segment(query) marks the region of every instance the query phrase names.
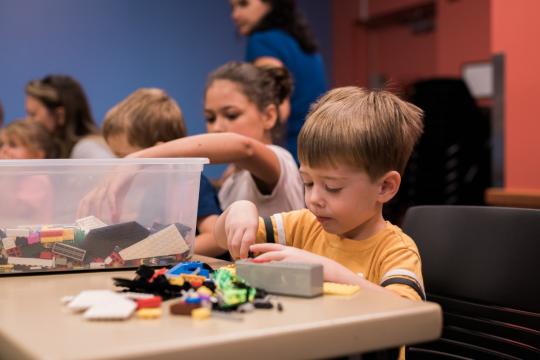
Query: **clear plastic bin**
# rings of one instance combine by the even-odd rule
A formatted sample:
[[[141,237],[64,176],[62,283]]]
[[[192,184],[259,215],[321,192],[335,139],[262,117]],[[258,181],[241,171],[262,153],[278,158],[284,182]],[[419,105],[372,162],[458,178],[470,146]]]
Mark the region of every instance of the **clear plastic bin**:
[[[0,160],[0,274],[133,267],[143,264],[156,265],[168,265],[189,259],[193,252],[195,236],[200,177],[204,164],[209,163],[207,158],[161,158],[157,159],[72,159],[50,160]]]

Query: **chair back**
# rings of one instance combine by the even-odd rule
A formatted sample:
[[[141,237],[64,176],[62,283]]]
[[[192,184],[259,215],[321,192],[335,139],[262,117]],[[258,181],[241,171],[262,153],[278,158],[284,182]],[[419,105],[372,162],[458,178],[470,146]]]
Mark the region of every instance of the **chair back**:
[[[439,341],[408,348],[408,359],[439,358],[453,359],[472,358],[510,359],[529,358],[540,358],[540,282],[537,278],[540,274],[540,210],[475,206],[460,206],[444,205],[411,207],[406,213],[402,226],[403,230],[414,239],[420,251],[425,286],[428,300],[438,302],[443,309],[444,325],[442,337]]]

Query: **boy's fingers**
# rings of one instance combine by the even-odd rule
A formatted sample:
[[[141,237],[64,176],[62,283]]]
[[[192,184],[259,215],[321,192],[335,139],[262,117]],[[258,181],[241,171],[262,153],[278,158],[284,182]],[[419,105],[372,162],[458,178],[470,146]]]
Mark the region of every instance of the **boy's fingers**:
[[[261,262],[276,261],[280,261],[284,259],[284,253],[281,251],[268,251],[261,255],[260,255],[253,259],[254,262]]]
[[[260,243],[262,244],[257,244],[251,245],[250,250],[255,253],[265,253],[271,251],[280,251],[284,249],[284,246],[280,244],[270,243]]]
[[[247,258],[249,253],[250,247],[255,241],[255,231],[251,229],[245,229],[242,237],[240,251],[240,257],[244,259],[245,258]]]
[[[242,234],[240,231],[236,230],[230,230],[227,235],[229,251],[232,257],[237,259],[240,255],[240,249],[242,238]]]

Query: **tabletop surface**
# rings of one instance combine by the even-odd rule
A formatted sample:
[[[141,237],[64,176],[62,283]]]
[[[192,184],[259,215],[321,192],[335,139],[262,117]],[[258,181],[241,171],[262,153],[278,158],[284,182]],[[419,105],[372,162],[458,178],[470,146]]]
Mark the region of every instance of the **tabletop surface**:
[[[280,296],[274,298],[283,305],[283,311],[259,309],[247,314],[238,314],[241,320],[215,318],[193,321],[191,317],[170,315],[168,308],[174,300],[163,302],[163,317],[154,320],[132,319],[124,321],[89,321],[67,309],[61,302],[61,297],[78,294],[81,290],[100,289],[115,289],[112,277],[132,278],[136,273],[129,271],[58,274],[34,276],[0,277],[0,358],[37,359],[178,359],[179,355],[194,359],[218,356],[222,358],[317,358],[356,353],[431,340],[440,336],[442,321],[440,306],[429,302],[413,302],[387,293],[363,289],[351,296],[325,296],[309,299]],[[215,267],[221,264],[209,258],[197,257]]]

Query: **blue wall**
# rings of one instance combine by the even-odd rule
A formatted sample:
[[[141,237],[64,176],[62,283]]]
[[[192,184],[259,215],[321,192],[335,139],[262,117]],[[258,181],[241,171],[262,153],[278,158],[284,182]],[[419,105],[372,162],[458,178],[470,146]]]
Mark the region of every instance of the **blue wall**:
[[[228,0],[199,0],[195,1],[159,0],[0,0],[0,101],[4,104],[6,122],[24,116],[24,86],[30,79],[42,77],[50,73],[64,73],[76,77],[86,90],[96,121],[100,123],[110,107],[139,87],[161,87],[179,102],[185,116],[189,134],[205,132],[202,108],[204,83],[209,72],[225,62],[243,59],[244,40],[236,34],[230,16],[230,8]],[[300,4],[320,44],[329,70],[331,65],[330,28],[330,0],[300,0]]]

